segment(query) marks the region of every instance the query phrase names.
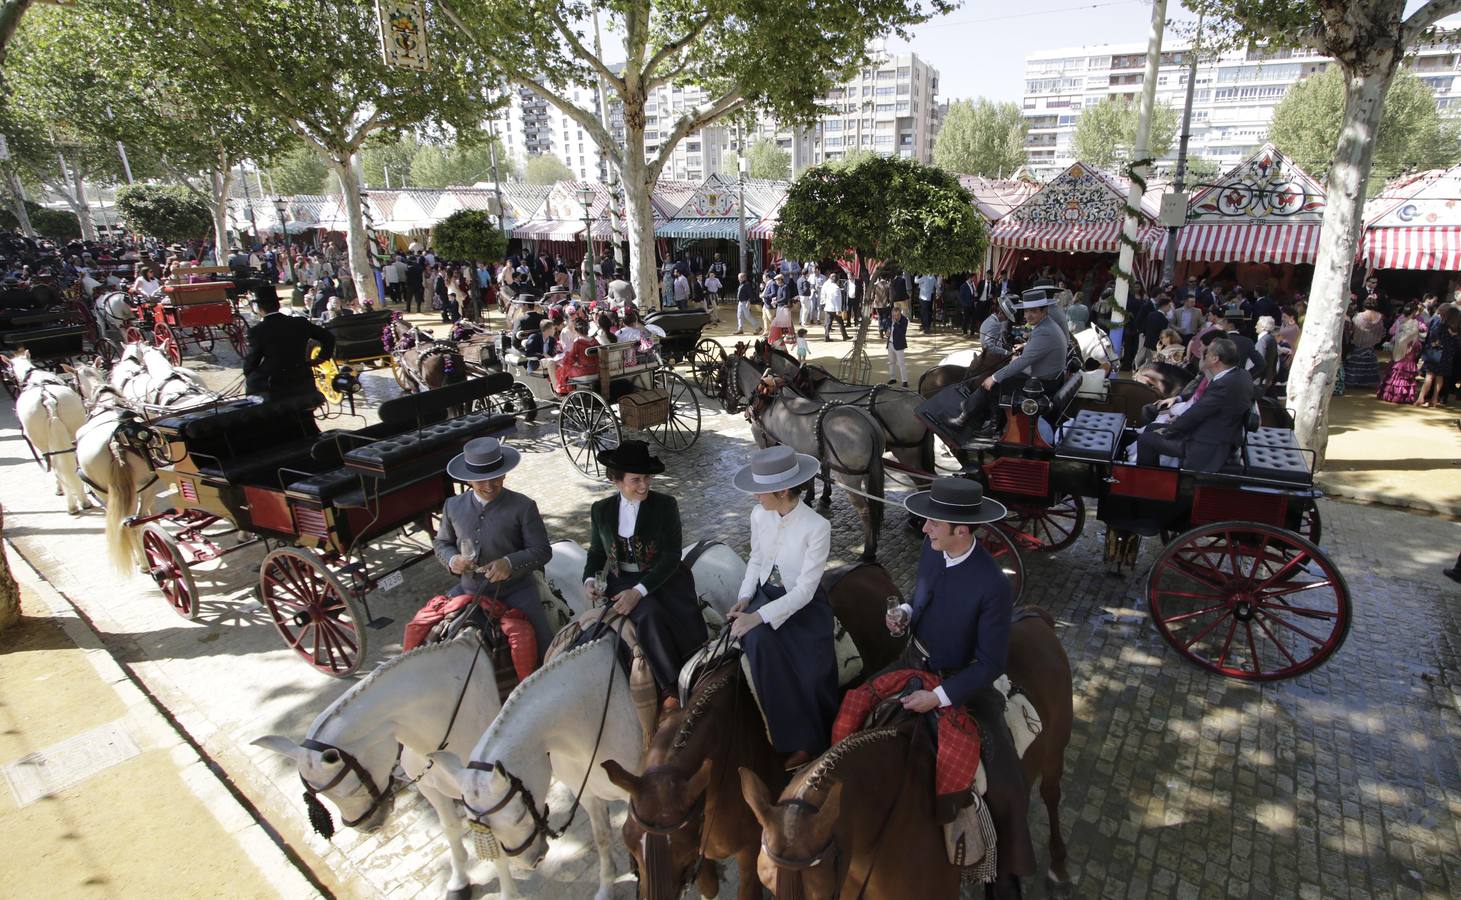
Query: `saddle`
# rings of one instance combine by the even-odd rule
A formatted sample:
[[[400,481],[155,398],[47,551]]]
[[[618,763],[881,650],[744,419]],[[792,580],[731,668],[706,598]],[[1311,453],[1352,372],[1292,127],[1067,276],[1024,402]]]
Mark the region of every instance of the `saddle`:
[[[659,708],[659,691],[637,638],[637,627],[626,616],[617,616],[607,621],[606,626],[618,634],[620,645],[619,658],[629,680],[630,692],[644,735],[652,735],[658,720]],[[596,606],[579,614],[556,634],[545,657],[545,663],[560,654],[597,635],[599,625],[611,611],[610,606]]]

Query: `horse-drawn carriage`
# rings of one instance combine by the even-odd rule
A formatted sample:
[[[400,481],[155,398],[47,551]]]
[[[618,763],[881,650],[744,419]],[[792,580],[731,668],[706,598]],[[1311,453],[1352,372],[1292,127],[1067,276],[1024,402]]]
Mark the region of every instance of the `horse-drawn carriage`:
[[[173,365],[179,365],[190,344],[205,353],[211,353],[221,333],[240,357],[245,353],[248,326],[230,298],[231,281],[165,284],[161,297],[140,299],[137,304],[138,318],[122,330],[124,342],[131,343],[149,342],[164,353]]]
[[[719,376],[726,357],[724,349],[715,340],[702,337],[703,330],[711,322],[712,314],[704,308],[657,310],[646,313],[643,318],[644,324],[664,332],[659,341],[659,352],[662,358],[671,365],[689,363],[691,370],[691,380],[707,397],[717,397],[721,394]]]
[[[1264,426],[1255,407],[1242,442],[1219,472],[1197,472],[1171,466],[1140,465],[1127,460],[1132,421],[1123,410],[1078,409],[1079,373],[1070,375],[1052,397],[1038,389],[1007,391],[1000,401],[1008,417],[1002,434],[993,441],[972,444],[948,422],[958,413],[966,387],[949,385],[920,409],[920,415],[952,446],[993,496],[1010,508],[1001,526],[1024,551],[1056,551],[1072,544],[1086,521],[1085,497],[1097,500],[1096,517],[1107,525],[1105,559],[1119,568],[1136,565],[1142,537],[1160,537],[1165,545],[1147,574],[1145,593],[1152,619],[1162,637],[1194,664],[1223,675],[1252,681],[1292,677],[1318,666],[1341,646],[1350,625],[1349,588],[1332,560],[1319,548],[1320,522],[1312,476],[1312,454],[1298,447],[1291,428]]]
[[[58,371],[64,365],[96,359],[109,362],[117,357],[117,347],[100,334],[90,314],[79,301],[65,297],[46,284],[31,285],[7,285],[0,289],[0,383],[13,398],[17,396],[19,387],[12,368],[6,358],[23,349],[27,350],[31,361],[36,367]]]
[[[372,588],[393,588],[401,570],[432,555],[415,542],[405,555],[383,561],[364,552],[370,543],[412,526],[429,533],[432,519],[455,488],[444,472],[445,463],[471,438],[508,432],[515,424],[511,418],[483,411],[451,418],[452,413],[510,385],[510,378],[501,375],[383,402],[379,423],[356,431],[320,431],[313,415],[321,400],[313,394],[263,403],[242,399],[162,419],[151,425],[160,437],[158,476],[173,488],[171,510],[128,521],[138,531],[148,571],[176,612],[196,619],[201,601],[191,569],[260,542],[267,551],[258,572],[258,596],[288,646],[325,674],[341,677],[354,673],[367,654],[367,626],[373,622],[365,596]]]
[[[324,326],[337,340],[332,356],[314,368],[315,387],[330,403],[340,403],[345,396],[353,391],[360,372],[388,368],[402,390],[410,391],[415,388],[400,369],[396,357],[386,345],[386,331],[393,327],[393,313],[388,310],[379,310],[359,314],[344,315],[327,322]]]

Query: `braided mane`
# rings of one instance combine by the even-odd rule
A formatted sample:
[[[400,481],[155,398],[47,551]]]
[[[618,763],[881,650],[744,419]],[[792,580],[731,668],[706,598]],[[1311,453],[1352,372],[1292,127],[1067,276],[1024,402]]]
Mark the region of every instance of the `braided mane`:
[[[797,779],[795,796],[799,796],[806,791],[824,791],[829,787],[837,768],[846,758],[870,745],[898,736],[902,732],[898,727],[890,726],[856,732],[836,744],[815,762]]]
[[[681,750],[687,746],[699,722],[707,715],[712,704],[723,690],[733,681],[731,676],[736,673],[732,666],[723,666],[720,671],[701,682],[702,687],[696,695],[681,724],[672,744],[672,749]]]
[[[455,645],[456,640],[424,644],[387,660],[380,664],[365,677],[334,701],[316,720],[316,724],[322,724],[338,716],[366,691],[367,687],[408,660],[412,660],[451,648]],[[313,737],[318,729],[312,725],[307,735]]]

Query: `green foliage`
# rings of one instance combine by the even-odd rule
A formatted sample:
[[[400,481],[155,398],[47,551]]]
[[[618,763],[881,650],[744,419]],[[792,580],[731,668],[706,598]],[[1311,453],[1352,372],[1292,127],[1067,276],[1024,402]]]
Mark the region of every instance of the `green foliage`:
[[[1083,110],[1077,120],[1073,146],[1077,159],[1085,163],[1103,168],[1112,169],[1132,159],[1139,117],[1139,104],[1113,98]],[[1160,159],[1172,146],[1179,122],[1179,112],[1168,104],[1156,103],[1153,109],[1148,151],[1149,158]]]
[[[19,231],[20,223],[14,213],[13,201],[0,204],[0,229]],[[38,212],[45,208],[27,199],[24,204],[27,212],[33,221]]]
[[[721,165],[719,174],[730,179],[737,179],[739,175],[740,156],[738,152],[734,150],[729,150],[721,155]]]
[[[119,188],[116,193],[116,206],[128,230],[167,241],[178,241],[203,238],[213,226],[210,210],[196,194],[182,187],[139,183]]]
[[[542,185],[549,185],[561,180],[570,180],[574,178],[572,170],[554,155],[549,154],[529,157],[524,167],[523,179],[527,184]]]
[[[749,177],[758,179],[777,180],[784,181],[790,178],[790,153],[778,146],[775,140],[763,137],[753,143],[747,153]]]
[[[414,187],[441,188],[452,186],[469,186],[480,181],[493,180],[492,147],[496,142],[499,171],[505,181],[513,174],[513,167],[503,147],[492,137],[482,133],[476,140],[469,141],[460,139],[446,146],[424,145],[418,149],[410,164],[410,182]],[[392,166],[392,176],[398,171]]]
[[[55,240],[68,240],[80,237],[81,233],[79,221],[75,215],[69,212],[44,207],[30,212],[32,225],[37,235]]]
[[[413,134],[402,134],[367,142],[360,155],[361,174],[365,184],[371,187],[386,187],[399,188],[411,182],[411,170],[413,161],[426,145]]]
[[[995,103],[981,97],[978,101],[962,100],[951,103],[937,137],[933,152],[934,163],[947,171],[998,178],[1008,175],[1026,163],[1025,143],[1026,121],[1019,107],[1011,102]]]
[[[1461,159],[1461,147],[1451,126],[1438,115],[1433,91],[1411,72],[1401,68],[1392,82],[1375,142],[1369,191],[1377,192],[1386,180],[1406,171],[1450,166]],[[1332,160],[1344,112],[1345,79],[1339,67],[1332,66],[1292,86],[1273,112],[1268,139],[1309,173],[1322,182]]]
[[[874,155],[849,167],[817,166],[802,174],[792,185],[782,208],[774,242],[777,249],[789,257],[800,259],[840,258],[855,249],[862,258],[896,262],[908,270],[946,274],[977,269],[981,264],[987,237],[981,218],[975,213],[971,196],[951,173],[907,159]]]
[[[861,148],[855,148],[845,152],[840,159],[831,160],[825,163],[828,167],[845,169],[854,167],[863,161],[880,156],[875,151]]]
[[[485,210],[460,210],[437,224],[432,231],[432,243],[439,254],[450,260],[467,261],[489,261],[502,259],[506,251],[506,240],[495,218]]]
[[[306,147],[299,146],[278,158],[268,170],[269,176],[278,192],[286,196],[338,192],[338,185],[331,191],[322,191],[322,187],[334,179],[329,170],[316,152]]]

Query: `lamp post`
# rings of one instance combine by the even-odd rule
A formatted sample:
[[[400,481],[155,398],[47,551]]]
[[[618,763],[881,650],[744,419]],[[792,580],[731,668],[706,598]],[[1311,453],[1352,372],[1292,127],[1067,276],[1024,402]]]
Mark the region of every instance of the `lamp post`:
[[[590,205],[592,197],[592,190],[586,182],[580,185],[580,197],[583,209],[583,219],[585,226],[585,241],[586,245],[584,265],[584,299],[586,303],[597,299],[595,276],[595,266],[592,242],[592,219],[590,213]]]
[[[291,285],[295,284],[295,275],[292,262],[290,236],[287,230],[286,219],[288,204],[284,198],[276,197],[273,202],[277,215],[279,226],[284,243],[284,254],[288,276]]]

